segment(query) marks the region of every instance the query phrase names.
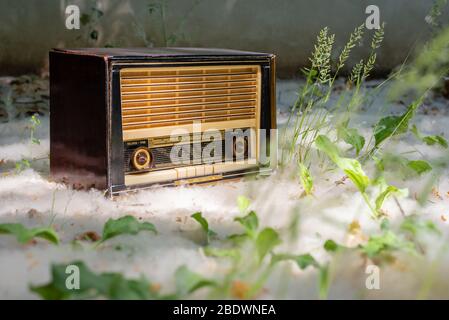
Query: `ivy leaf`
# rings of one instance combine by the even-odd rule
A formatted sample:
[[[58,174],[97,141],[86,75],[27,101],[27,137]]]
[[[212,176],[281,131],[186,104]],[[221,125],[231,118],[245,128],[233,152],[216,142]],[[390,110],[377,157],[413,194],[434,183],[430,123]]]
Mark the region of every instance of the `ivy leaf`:
[[[206,242],[209,243],[211,238],[217,236],[216,232],[212,231],[214,230],[209,229],[209,225],[207,220],[203,217],[201,212],[197,212],[193,214],[192,213],[191,217],[198,222],[204,231],[206,235]]]
[[[256,248],[260,261],[275,247],[281,243],[281,241],[278,234],[274,229],[270,228],[264,228],[258,235],[256,239]]]
[[[182,297],[199,289],[203,287],[210,286],[214,286],[217,284],[213,281],[205,278],[198,274],[191,271],[186,266],[182,266],[177,269],[175,275],[175,279],[177,291],[178,296]]]
[[[237,202],[239,210],[242,214],[246,213],[246,211],[250,205],[250,201],[247,197],[243,196],[239,196],[237,199]]]
[[[156,234],[157,231],[154,225],[148,222],[144,222],[140,223],[136,218],[130,215],[128,215],[115,220],[113,219],[109,219],[104,226],[103,231],[101,242],[103,242],[117,236],[125,234],[129,234],[133,235],[137,234],[142,231],[150,231]]]
[[[358,156],[365,144],[365,138],[361,135],[359,133],[357,129],[353,128],[347,128],[344,126],[342,126],[338,128],[337,133],[338,137],[356,149],[356,155]]]
[[[311,195],[313,191],[313,179],[308,168],[302,163],[299,163],[299,176],[301,184],[303,187],[306,195]]]
[[[233,220],[240,223],[243,226],[245,230],[247,235],[255,239],[256,235],[256,234],[259,224],[258,218],[255,212],[251,210],[246,216],[242,217],[237,217]]]
[[[422,104],[422,99],[418,99],[409,106],[405,113],[400,116],[388,116],[383,118],[379,120],[375,127],[374,133],[375,143],[375,149],[383,142],[387,139],[393,136],[397,135],[402,134],[408,131],[409,123],[410,119],[414,116],[415,110]]]
[[[326,153],[331,160],[341,169],[343,170],[348,177],[354,184],[359,190],[362,194],[370,184],[370,179],[366,175],[363,170],[360,163],[356,159],[344,158],[340,157],[338,149],[325,135],[319,135],[316,140],[315,143],[318,149]]]
[[[59,244],[59,239],[58,235],[53,228],[40,227],[36,228],[31,228],[29,229],[18,223],[7,223],[3,224],[0,224],[0,234],[9,234],[15,236],[18,242],[24,244],[35,238],[41,238],[46,240],[54,244]]]
[[[408,167],[414,171],[419,175],[432,170],[432,166],[426,161],[422,160],[412,160],[407,163],[407,167]]]

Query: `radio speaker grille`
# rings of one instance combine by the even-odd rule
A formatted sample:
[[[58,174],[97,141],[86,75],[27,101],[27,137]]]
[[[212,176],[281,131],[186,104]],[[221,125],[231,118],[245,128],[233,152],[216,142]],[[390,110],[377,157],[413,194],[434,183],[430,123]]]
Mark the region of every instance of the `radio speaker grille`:
[[[234,66],[168,67],[128,68],[122,69],[120,73],[122,119],[123,131],[190,124],[199,120],[203,123],[236,120],[249,120],[256,119],[260,101],[260,67],[252,65]]]

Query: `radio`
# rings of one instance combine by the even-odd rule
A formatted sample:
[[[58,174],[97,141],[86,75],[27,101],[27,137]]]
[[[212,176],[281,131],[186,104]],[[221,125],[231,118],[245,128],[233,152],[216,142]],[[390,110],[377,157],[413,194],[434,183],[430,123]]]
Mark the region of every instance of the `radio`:
[[[103,189],[112,195],[131,189],[142,189],[154,184],[173,185],[210,182],[252,173],[269,173],[277,163],[276,155],[277,149],[275,95],[275,55],[269,54],[219,49],[179,48],[153,48],[131,49],[106,48],[102,49],[53,49],[50,54],[50,173],[53,179],[79,187]]]

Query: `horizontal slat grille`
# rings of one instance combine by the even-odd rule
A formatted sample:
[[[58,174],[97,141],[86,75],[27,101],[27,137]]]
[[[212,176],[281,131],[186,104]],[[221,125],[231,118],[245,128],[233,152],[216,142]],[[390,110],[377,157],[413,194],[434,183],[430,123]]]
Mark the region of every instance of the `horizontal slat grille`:
[[[206,122],[255,119],[259,102],[260,88],[259,66],[216,66],[210,67],[197,67],[131,68],[121,70],[121,93],[123,130],[141,129],[189,124],[197,121]]]

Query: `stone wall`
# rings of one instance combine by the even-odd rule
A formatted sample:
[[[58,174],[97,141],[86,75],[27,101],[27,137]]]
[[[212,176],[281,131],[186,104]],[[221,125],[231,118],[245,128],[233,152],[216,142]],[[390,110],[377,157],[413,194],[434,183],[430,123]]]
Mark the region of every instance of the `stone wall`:
[[[415,43],[419,42],[429,35],[429,28],[424,19],[432,4],[430,0],[228,0],[166,0],[166,38],[170,45],[230,48],[277,53],[279,69],[281,76],[293,76],[299,67],[306,65],[317,33],[323,26],[329,26],[336,35],[336,46],[341,47],[353,28],[363,23],[366,17],[365,8],[370,4],[377,4],[381,11],[381,19],[387,23],[385,43],[380,50],[377,71],[384,72],[402,62]],[[60,0],[15,0],[0,2],[0,74],[16,74],[38,71],[45,68],[47,53],[51,47],[122,46],[165,46],[161,18],[157,9],[150,15],[148,6],[163,0]],[[92,20],[78,31],[65,29],[65,7],[70,4],[78,4],[82,12],[90,14]],[[105,15],[95,20],[91,7],[96,5]],[[353,61],[361,59],[367,53],[360,49],[353,55]]]

